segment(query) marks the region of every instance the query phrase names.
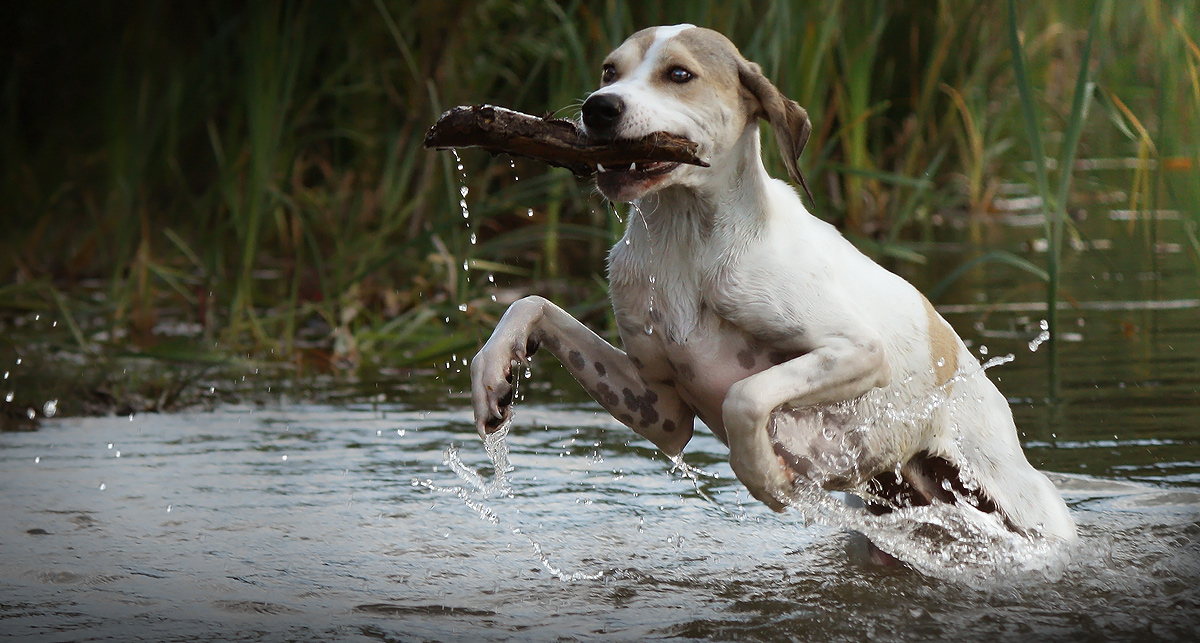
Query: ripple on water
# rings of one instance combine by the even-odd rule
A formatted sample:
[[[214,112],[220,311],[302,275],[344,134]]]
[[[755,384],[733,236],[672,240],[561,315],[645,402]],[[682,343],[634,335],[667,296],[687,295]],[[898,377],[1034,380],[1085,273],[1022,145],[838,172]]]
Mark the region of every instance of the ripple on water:
[[[687,449],[688,469],[671,462],[592,407],[525,405],[503,441],[509,465],[499,467],[480,446],[467,408],[425,414],[396,406],[381,410],[299,407],[128,418],[55,419],[36,432],[0,434],[0,485],[5,519],[0,564],[0,613],[6,632],[28,637],[52,630],[61,638],[236,639],[421,639],[554,640],[560,636],[629,640],[668,638],[739,640],[910,640],[919,639],[1024,640],[1040,632],[1063,639],[1194,639],[1200,587],[1200,500],[1194,488],[1076,475],[1054,475],[1080,527],[1081,542],[1056,574],[1015,574],[991,584],[948,581],[913,571],[865,566],[852,554],[860,542],[844,529],[806,522],[800,511],[776,515],[748,497],[725,463],[725,447],[701,431]],[[495,515],[495,523],[457,498],[411,482],[460,488]],[[296,441],[277,429],[282,422],[310,438]],[[284,441],[293,457],[283,464],[273,447]],[[108,441],[137,457],[111,458]],[[1194,460],[1186,445],[1173,445],[1181,460]],[[185,439],[195,434],[216,438],[200,443]]]

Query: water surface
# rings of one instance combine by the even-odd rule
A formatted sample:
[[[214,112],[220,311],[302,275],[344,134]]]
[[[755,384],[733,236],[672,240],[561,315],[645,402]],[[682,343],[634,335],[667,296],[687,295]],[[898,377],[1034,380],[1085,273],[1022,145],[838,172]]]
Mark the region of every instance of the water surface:
[[[443,462],[445,446],[457,443],[464,464],[487,473],[489,464],[464,408],[431,412],[395,406],[226,408],[211,413],[55,420],[38,431],[0,435],[0,482],[4,503],[0,568],[0,633],[28,640],[296,640],[688,640],[905,640],[970,636],[986,640],[1018,640],[1035,633],[1076,640],[1195,640],[1200,599],[1200,496],[1194,484],[1173,479],[1175,469],[1196,464],[1197,442],[1175,443],[1176,467],[1164,465],[1158,481],[1139,475],[1056,475],[1080,526],[1082,542],[1065,569],[974,587],[861,563],[859,540],[845,532],[772,513],[748,498],[724,462],[725,448],[708,434],[698,435],[688,450],[688,462],[720,476],[701,480],[699,489],[645,443],[587,404],[524,404],[510,438],[513,496],[483,499],[494,523],[452,494],[437,493],[412,481],[463,486]],[[1058,447],[1083,462],[1091,451],[1134,452],[1144,443],[1085,442]]]

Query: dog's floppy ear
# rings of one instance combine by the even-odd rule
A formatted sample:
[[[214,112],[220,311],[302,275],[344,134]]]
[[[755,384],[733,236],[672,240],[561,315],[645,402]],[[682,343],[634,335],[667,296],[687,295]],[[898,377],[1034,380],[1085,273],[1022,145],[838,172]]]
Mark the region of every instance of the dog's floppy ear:
[[[787,98],[766,78],[758,64],[743,60],[738,63],[739,78],[741,83],[758,103],[758,110],[754,112],[755,116],[766,118],[774,130],[783,160],[790,178],[804,189],[811,202],[815,203],[804,178],[799,169],[797,160],[805,147],[811,134],[811,123],[806,111],[796,102]]]

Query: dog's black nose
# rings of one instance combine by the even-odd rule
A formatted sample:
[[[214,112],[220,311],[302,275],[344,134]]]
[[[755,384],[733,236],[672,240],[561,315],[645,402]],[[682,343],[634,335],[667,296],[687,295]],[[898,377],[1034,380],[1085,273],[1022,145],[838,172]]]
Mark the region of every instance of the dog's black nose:
[[[584,103],[582,109],[583,120],[590,133],[596,135],[612,135],[614,127],[622,115],[624,108],[624,104],[621,98],[612,94],[593,94]]]

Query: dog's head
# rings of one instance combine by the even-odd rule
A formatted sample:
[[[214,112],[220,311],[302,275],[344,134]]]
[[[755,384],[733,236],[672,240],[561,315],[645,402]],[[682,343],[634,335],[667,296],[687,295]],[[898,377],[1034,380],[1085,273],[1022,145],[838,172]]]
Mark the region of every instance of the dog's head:
[[[585,131],[592,137],[603,139],[637,138],[660,130],[686,138],[699,144],[699,153],[712,163],[712,168],[658,162],[623,168],[604,168],[597,176],[598,189],[613,201],[630,201],[672,184],[699,187],[711,184],[711,173],[718,171],[723,158],[730,153],[759,116],[771,123],[790,177],[803,184],[796,161],[808,140],[811,127],[806,111],[785,96],[765,77],[757,64],[747,61],[733,44],[717,31],[686,25],[647,28],[631,36],[602,62],[601,87],[590,95],[581,109]]]

